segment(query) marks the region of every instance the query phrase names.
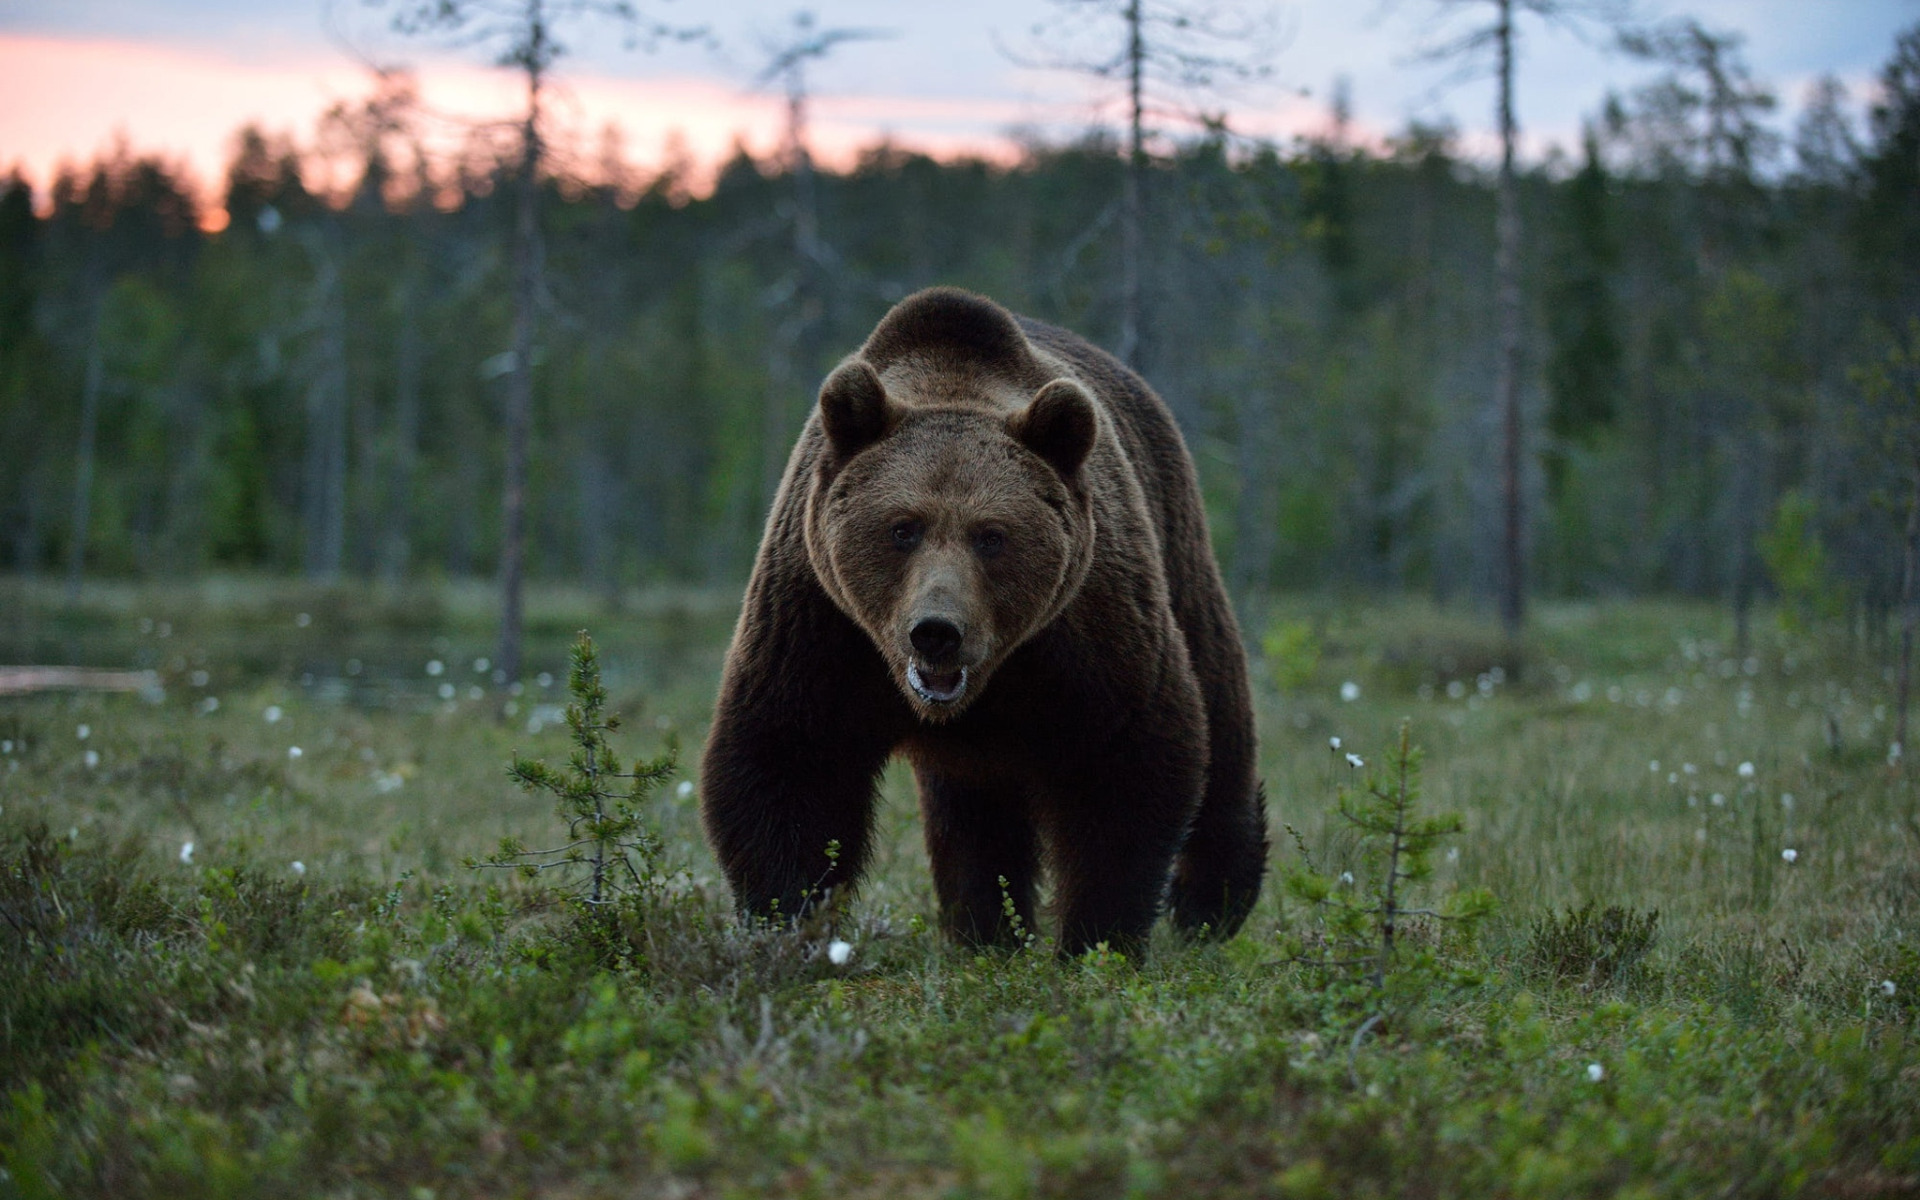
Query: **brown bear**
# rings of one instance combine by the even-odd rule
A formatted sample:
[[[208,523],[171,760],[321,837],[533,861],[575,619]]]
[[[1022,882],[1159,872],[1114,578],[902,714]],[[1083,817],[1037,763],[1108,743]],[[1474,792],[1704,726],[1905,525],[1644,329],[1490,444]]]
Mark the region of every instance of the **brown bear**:
[[[1267,854],[1265,802],[1254,777],[1255,736],[1244,654],[1210,546],[1193,465],[1167,408],[1138,375],[1078,337],[960,290],[938,287],[905,298],[825,381],[775,498],[724,671],[703,765],[702,802],[706,835],[744,913],[796,915],[823,894],[855,885],[867,860],[879,772],[896,751],[914,767],[943,927],[963,942],[1008,944],[1016,937],[1004,899],[1030,931],[1042,863],[1051,872],[1064,954],[1101,944],[1136,955],[1165,902],[1180,929],[1231,936],[1259,896]]]

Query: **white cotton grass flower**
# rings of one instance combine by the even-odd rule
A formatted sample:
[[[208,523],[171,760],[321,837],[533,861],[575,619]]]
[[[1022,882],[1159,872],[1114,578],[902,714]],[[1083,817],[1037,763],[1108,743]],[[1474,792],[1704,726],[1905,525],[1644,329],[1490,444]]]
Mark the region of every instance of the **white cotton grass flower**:
[[[851,943],[840,939],[835,939],[829,942],[826,952],[829,960],[834,966],[845,966],[850,960],[853,953],[853,947]]]
[[[1878,986],[1881,995],[1886,998],[1893,998],[1897,993],[1897,987],[1894,981],[1890,980],[1883,980]]]
[[[83,754],[83,763],[89,769],[97,768],[100,762],[100,756],[97,751],[90,749]]]
[[[300,612],[296,614],[294,624],[300,628],[306,628],[310,626],[312,622],[312,618],[310,614],[306,612]]]
[[[1349,752],[1345,757],[1350,768],[1357,769],[1364,767],[1364,761],[1359,755]]]
[[[1715,792],[1710,797],[1710,802],[1713,806],[1720,807],[1724,806],[1726,802],[1724,794]]]
[[[1343,741],[1338,735],[1329,737],[1329,745],[1330,751],[1337,752],[1343,747]]]
[[[1356,682],[1349,680],[1342,683],[1340,689],[1340,696],[1343,702],[1357,701],[1361,695],[1360,685]]]
[[[1649,769],[1650,773],[1657,774],[1660,770],[1661,763],[1656,759],[1649,762]]]
[[[1889,766],[1898,767],[1903,757],[1903,747],[1901,742],[1895,741],[1890,744],[1886,761]]]
[[[1792,864],[1797,861],[1798,855],[1797,849],[1789,847],[1782,850],[1781,855],[1782,860],[1788,864]]]
[[[297,760],[301,758],[304,752],[301,747],[297,745],[293,745],[288,748],[288,757],[292,760]]]
[[[276,724],[283,718],[284,714],[282,708],[277,705],[269,705],[264,711],[263,716],[267,723],[272,724]]]
[[[438,692],[439,697],[444,700],[451,700],[455,697],[456,689],[452,683],[443,683],[439,685]]]
[[[676,787],[675,791],[677,797],[684,799],[692,795],[695,787],[691,781],[683,780]]]
[[[1354,884],[1355,880],[1351,871],[1343,871],[1339,877],[1339,881],[1344,885],[1350,886]]]
[[[195,846],[193,840],[183,842],[178,853],[178,858],[181,863],[187,865],[192,865]]]
[[[89,725],[84,723],[79,725],[76,730],[76,736],[78,740],[87,740],[91,735],[91,729]]]
[[[1754,764],[1750,761],[1742,761],[1737,768],[1737,773],[1740,778],[1747,779],[1753,778],[1755,774],[1755,769]]]
[[[1586,1075],[1589,1081],[1596,1083],[1601,1082],[1605,1077],[1605,1069],[1599,1062],[1587,1064]]]
[[[445,668],[444,663],[440,660],[434,659],[428,661],[425,667],[425,673],[431,677],[436,677],[444,673]]]
[[[304,876],[307,869],[303,861],[297,860],[293,860],[290,865],[290,869],[295,876]]]
[[[1795,796],[1791,793],[1783,793],[1780,798],[1782,808],[1789,811],[1793,809],[1795,802]]]

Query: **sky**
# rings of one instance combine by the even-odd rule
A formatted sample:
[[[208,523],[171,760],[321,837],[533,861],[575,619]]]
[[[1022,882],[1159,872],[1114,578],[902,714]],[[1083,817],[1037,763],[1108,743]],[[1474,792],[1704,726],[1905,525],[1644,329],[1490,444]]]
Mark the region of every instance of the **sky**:
[[[563,27],[557,114],[560,129],[582,146],[595,145],[608,123],[620,128],[624,156],[646,171],[673,156],[708,167],[740,143],[761,154],[779,145],[785,110],[777,85],[755,85],[776,44],[793,33],[796,10],[811,7],[819,27],[862,31],[809,70],[812,141],[821,160],[841,164],[881,139],[934,153],[1011,157],[1021,134],[1068,138],[1115,114],[1087,77],[1036,65],[1050,54],[1095,54],[1104,27],[1065,27],[1053,0],[976,0],[964,5],[851,0],[650,0],[641,9],[667,23],[706,25],[710,41],[628,49],[618,28],[584,19]],[[368,63],[412,66],[435,127],[450,139],[475,119],[510,114],[517,98],[509,74],[491,67],[484,49],[395,36],[370,0],[0,0],[0,172],[15,167],[42,188],[62,162],[83,162],[122,136],[138,152],[158,152],[179,163],[210,193],[245,122],[310,143],[322,112],[370,92]],[[1452,123],[1469,155],[1491,149],[1492,82],[1420,60],[1416,52],[1468,27],[1463,16],[1446,22],[1436,0],[1304,0],[1268,5],[1210,0],[1210,8],[1271,15],[1267,33],[1231,47],[1262,46],[1273,78],[1200,97],[1202,108],[1227,111],[1236,129],[1279,139],[1324,131],[1336,79],[1346,81],[1356,139],[1376,141],[1415,121]],[[1744,36],[1743,52],[1755,76],[1775,89],[1788,128],[1811,81],[1831,72],[1862,102],[1899,31],[1920,22],[1920,0],[1637,0],[1643,19],[1692,18]],[[1651,77],[1650,67],[1605,51],[1602,38],[1526,22],[1516,102],[1530,157],[1572,145],[1609,90],[1626,91]]]

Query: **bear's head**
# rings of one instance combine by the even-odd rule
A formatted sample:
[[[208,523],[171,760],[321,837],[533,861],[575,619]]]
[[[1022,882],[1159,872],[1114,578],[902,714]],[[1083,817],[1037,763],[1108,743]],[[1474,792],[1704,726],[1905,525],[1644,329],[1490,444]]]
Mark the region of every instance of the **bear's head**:
[[[809,559],[830,596],[872,639],[905,697],[924,721],[949,721],[980,695],[1004,659],[1066,608],[1086,576],[1095,535],[1085,467],[1099,435],[1099,412],[1088,389],[1072,378],[1049,378],[1009,314],[977,296],[944,290],[903,301],[861,349],[829,375],[819,397],[819,420],[825,443],[817,465],[805,522]]]

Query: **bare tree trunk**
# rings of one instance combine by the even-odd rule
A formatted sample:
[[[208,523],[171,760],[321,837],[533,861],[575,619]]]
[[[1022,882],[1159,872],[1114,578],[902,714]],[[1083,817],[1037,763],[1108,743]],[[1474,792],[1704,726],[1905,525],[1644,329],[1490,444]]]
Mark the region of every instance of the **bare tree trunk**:
[[[80,437],[77,454],[70,552],[66,589],[67,603],[76,603],[80,599],[89,529],[91,496],[95,463],[98,415],[104,373],[102,315],[103,301],[96,301],[83,386]]]
[[[770,508],[785,466],[793,394],[814,383],[827,305],[829,249],[820,239],[815,176],[808,138],[808,95],[802,60],[796,59],[787,69],[789,167],[793,189],[791,293],[783,303],[789,314],[776,325],[768,347],[768,373],[763,420],[762,506]]]
[[[1271,566],[1279,530],[1275,508],[1278,399],[1273,381],[1256,377],[1255,372],[1242,369],[1234,381],[1239,496],[1235,509],[1235,541],[1232,568],[1233,591],[1248,613],[1255,602],[1263,604],[1271,581]],[[1256,363],[1281,357],[1272,321],[1259,300],[1244,306],[1240,338],[1246,361]]]
[[[206,504],[213,435],[201,379],[196,372],[164,389],[169,410],[168,468],[165,486],[158,567],[164,574],[186,576],[204,562],[208,516]]]
[[[793,234],[797,268],[803,287],[820,258],[814,174],[807,140],[806,92],[803,78],[797,65],[789,94],[789,137],[791,148],[795,203]]]
[[[38,575],[40,564],[39,559],[45,503],[45,483],[42,470],[36,469],[30,473],[22,488],[23,520],[19,534],[17,558],[22,575],[30,581]]]
[[[416,310],[417,293],[412,279],[403,280],[399,297],[400,320],[397,338],[392,454],[386,488],[383,538],[379,558],[380,582],[392,588],[402,582],[410,561],[411,488],[417,450],[421,353]]]
[[[1498,186],[1495,271],[1497,295],[1498,354],[1495,401],[1502,429],[1502,564],[1500,609],[1503,626],[1510,638],[1519,634],[1524,620],[1524,589],[1522,485],[1522,436],[1520,402],[1521,328],[1520,257],[1521,226],[1514,166],[1516,131],[1513,90],[1514,76],[1512,0],[1499,0],[1499,19],[1496,28],[1499,69],[1499,118],[1502,152]]]
[[[513,368],[508,380],[505,413],[506,459],[504,474],[500,571],[502,603],[498,669],[509,682],[519,677],[522,652],[524,549],[529,427],[532,403],[532,358],[542,265],[537,206],[541,142],[538,128],[542,79],[538,67],[528,67],[528,109],[524,127],[514,254],[516,272],[513,332]],[[544,41],[544,28],[536,14],[532,36],[536,44]],[[540,57],[536,52],[527,61],[538,64]]]
[[[1733,603],[1735,619],[1735,658],[1746,659],[1750,648],[1752,612],[1759,574],[1759,564],[1755,545],[1758,533],[1761,458],[1762,452],[1754,435],[1749,432],[1738,439],[1737,483],[1734,490],[1737,509],[1734,519],[1734,531],[1737,542],[1734,551]]]
[[[1271,565],[1279,528],[1273,502],[1274,450],[1272,431],[1274,399],[1266,389],[1245,380],[1239,389],[1239,446],[1236,464],[1240,488],[1235,517],[1236,535],[1232,574],[1237,594],[1243,605],[1266,595],[1271,579]]]
[[[786,444],[786,414],[789,392],[794,386],[794,344],[798,338],[797,317],[789,316],[776,322],[768,339],[762,415],[760,485],[760,517],[770,511],[782,475],[788,451]]]
[[[1902,615],[1895,737],[1903,765],[1908,748],[1907,738],[1914,636],[1916,621],[1916,573],[1920,568],[1920,458],[1913,465],[1913,478],[1906,529],[1901,602]]]
[[[590,427],[577,451],[578,469],[575,476],[579,514],[579,531],[581,566],[585,579],[600,594],[610,610],[616,607],[618,596],[618,580],[612,553],[611,520],[616,504],[614,481],[600,435]]]
[[[348,446],[351,400],[347,370],[346,321],[344,298],[336,280],[327,326],[329,448],[325,484],[326,539],[324,545],[324,573],[329,580],[337,580],[343,570],[346,541]]]
[[[1137,366],[1142,318],[1143,190],[1146,157],[1144,145],[1143,80],[1145,52],[1141,0],[1129,0],[1126,12],[1129,33],[1128,54],[1130,116],[1128,156],[1124,177],[1122,212],[1122,312],[1116,356],[1130,366]]]
[[[320,248],[314,252],[316,271],[315,298],[321,342],[313,356],[307,392],[308,439],[303,493],[306,573],[311,580],[332,581],[338,578],[344,557],[348,415],[344,302],[336,263],[323,233]]]

